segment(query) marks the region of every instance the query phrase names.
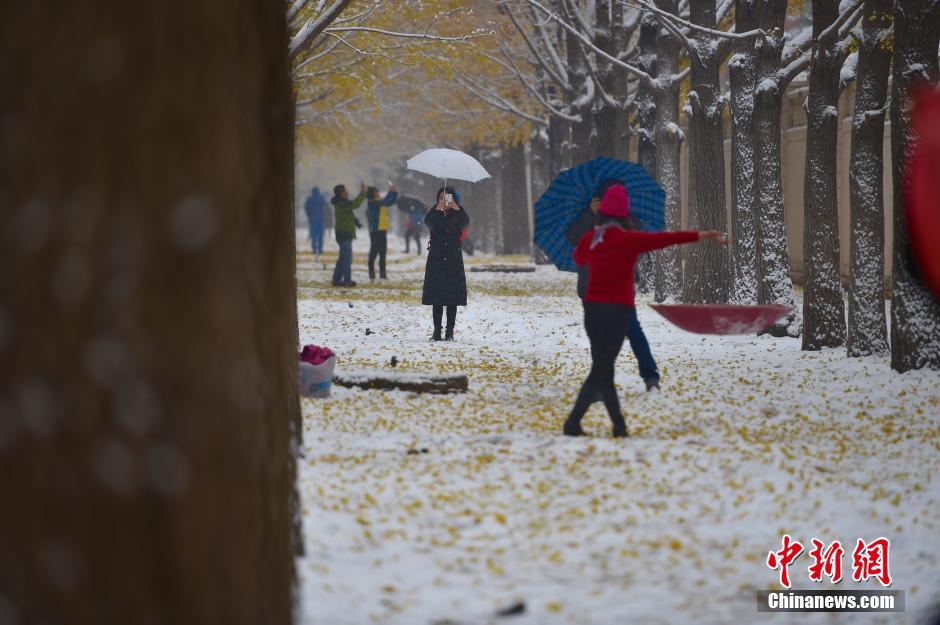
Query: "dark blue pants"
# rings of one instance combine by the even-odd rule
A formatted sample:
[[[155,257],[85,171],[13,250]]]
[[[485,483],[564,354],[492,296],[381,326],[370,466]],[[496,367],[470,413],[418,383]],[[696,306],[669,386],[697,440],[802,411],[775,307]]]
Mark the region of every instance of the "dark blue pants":
[[[312,252],[316,255],[322,254],[323,250],[324,236],[324,228],[322,224],[313,224],[310,228],[310,236],[312,244]]]
[[[370,249],[368,259],[368,268],[370,280],[375,278],[375,262],[377,258],[379,262],[380,276],[383,280],[387,276],[386,267],[387,245],[387,231],[372,231],[370,234]]]
[[[632,350],[638,362],[640,376],[645,380],[654,379],[658,381],[660,377],[657,368],[657,366],[651,352],[649,344],[638,319],[635,307],[629,307],[629,323],[627,331],[627,338],[630,344]]]
[[[340,284],[352,281],[351,280],[352,250],[352,241],[346,241],[338,242],[339,248],[339,252],[332,280],[334,284]]]

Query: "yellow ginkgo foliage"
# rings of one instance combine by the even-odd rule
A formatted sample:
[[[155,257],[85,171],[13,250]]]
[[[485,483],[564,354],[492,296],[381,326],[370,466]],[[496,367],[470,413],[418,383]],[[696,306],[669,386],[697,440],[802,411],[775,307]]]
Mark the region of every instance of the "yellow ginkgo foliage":
[[[489,3],[477,3],[474,9],[457,0],[360,0],[352,2],[340,17],[304,52],[297,57],[293,68],[297,106],[298,138],[306,152],[328,154],[353,149],[361,156],[374,151],[373,162],[392,152],[405,152],[427,145],[450,145],[456,147],[517,142],[530,134],[529,124],[522,117],[494,107],[467,88],[469,84],[483,84],[522,110],[530,105],[516,82],[508,78],[503,68],[493,61],[498,40],[511,32],[500,15]]]

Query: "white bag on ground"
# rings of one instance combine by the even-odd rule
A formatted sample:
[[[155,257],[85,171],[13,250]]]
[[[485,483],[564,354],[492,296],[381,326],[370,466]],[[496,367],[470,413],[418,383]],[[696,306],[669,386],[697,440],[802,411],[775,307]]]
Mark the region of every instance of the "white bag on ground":
[[[330,395],[336,359],[334,355],[322,363],[315,365],[301,361],[299,364],[298,376],[300,396],[308,397],[316,397],[320,398],[329,397]]]

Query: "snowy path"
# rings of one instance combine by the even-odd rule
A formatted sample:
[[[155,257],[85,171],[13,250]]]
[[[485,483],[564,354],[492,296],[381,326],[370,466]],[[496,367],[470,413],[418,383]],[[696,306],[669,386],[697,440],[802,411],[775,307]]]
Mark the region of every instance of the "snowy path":
[[[603,407],[596,403],[584,424],[593,437],[573,441],[558,434],[590,362],[572,276],[541,267],[535,274],[468,274],[471,305],[459,311],[456,343],[429,344],[430,311],[419,305],[424,260],[392,253],[389,282],[342,292],[328,286],[332,265],[325,271],[307,253],[298,257],[300,341],[329,345],[339,353],[341,370],[382,368],[396,355],[403,371],[467,372],[471,391],[464,395],[439,396],[335,388],[329,400],[303,400],[307,454],[300,471],[308,555],[299,561],[304,625],[512,623],[516,624],[829,623],[917,623],[926,606],[940,599],[940,373],[893,374],[884,359],[847,360],[841,351],[799,352],[799,341],[761,337],[708,338],[679,332],[641,304],[638,310],[663,374],[663,393],[645,395],[629,349],[620,357],[617,380],[633,439],[612,441]],[[753,590],[772,587],[777,575],[763,564],[768,550],[779,549],[782,531],[808,545],[813,536],[847,545],[846,570],[851,579],[851,550],[857,538],[890,537],[893,588],[907,590],[907,614],[757,614]],[[806,554],[791,569],[795,587],[808,587]],[[365,240],[357,240],[354,278],[363,283]],[[496,611],[524,600],[525,615],[496,619]]]

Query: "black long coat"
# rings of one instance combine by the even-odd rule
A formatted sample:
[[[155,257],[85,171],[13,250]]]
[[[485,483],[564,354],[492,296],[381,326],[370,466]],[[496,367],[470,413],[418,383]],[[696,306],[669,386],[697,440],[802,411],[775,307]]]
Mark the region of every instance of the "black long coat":
[[[422,303],[426,305],[465,306],[467,302],[467,290],[463,259],[459,235],[470,223],[469,217],[464,210],[453,210],[441,211],[433,207],[425,217],[425,225],[430,229],[429,250],[427,257]]]

